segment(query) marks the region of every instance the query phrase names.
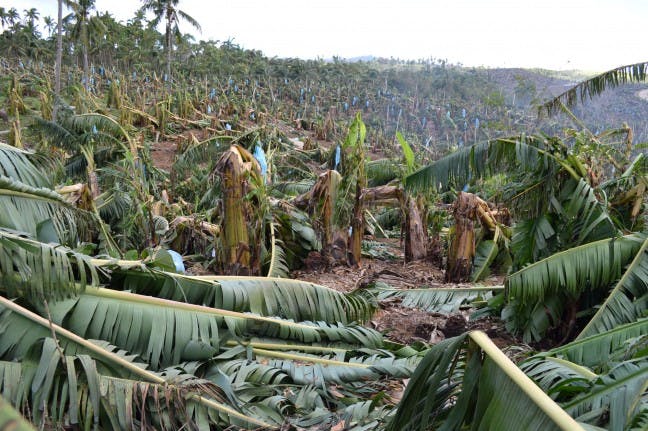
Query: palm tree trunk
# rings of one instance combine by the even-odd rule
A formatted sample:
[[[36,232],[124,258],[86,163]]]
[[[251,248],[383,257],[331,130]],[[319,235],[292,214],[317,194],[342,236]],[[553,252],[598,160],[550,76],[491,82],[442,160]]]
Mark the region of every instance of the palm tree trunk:
[[[62,0],[58,0],[57,35],[56,61],[55,62],[55,84],[54,93],[55,91],[54,104],[52,114],[52,120],[56,122],[61,86],[61,74],[62,52]]]
[[[168,84],[170,84],[171,78],[171,69],[172,47],[172,36],[171,17],[167,15],[166,36],[166,47],[167,51],[166,68],[167,77],[166,77]]]
[[[83,31],[82,53],[83,59],[83,73],[84,87],[86,91],[89,91],[89,75],[88,52],[88,48],[89,40],[87,32],[87,28],[85,25],[82,31]]]

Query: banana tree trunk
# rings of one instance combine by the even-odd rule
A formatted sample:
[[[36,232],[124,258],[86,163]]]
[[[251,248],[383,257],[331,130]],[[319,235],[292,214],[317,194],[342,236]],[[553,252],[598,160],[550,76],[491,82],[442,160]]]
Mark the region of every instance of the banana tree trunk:
[[[15,119],[11,123],[11,127],[9,131],[9,144],[17,148],[23,149],[20,119],[18,111],[16,111],[15,115]]]
[[[361,194],[363,190],[359,181],[356,188],[356,197],[354,205],[353,216],[351,223],[352,230],[350,240],[350,253],[349,257],[350,261],[349,264],[353,266],[361,266],[361,251],[362,240],[364,233],[364,206]]]
[[[333,210],[338,187],[341,177],[337,171],[329,170],[320,175],[315,184],[311,190],[297,197],[293,200],[293,204],[297,207],[308,212],[311,217],[314,227],[318,233],[322,242],[322,248],[326,250],[330,248],[334,242],[337,230],[333,222]]]
[[[260,272],[260,259],[253,256],[250,241],[250,233],[248,229],[252,214],[251,203],[245,200],[250,188],[248,180],[250,175],[259,172],[258,165],[254,166],[252,155],[240,146],[232,145],[228,151],[224,153],[216,165],[216,169],[221,179],[221,185],[223,196],[223,226],[221,232],[221,262],[224,273],[235,275],[254,275]]]
[[[419,204],[414,197],[408,196],[406,199],[405,236],[405,261],[409,262],[423,259],[427,257],[427,250],[428,238],[426,225],[422,218]]]
[[[355,195],[354,200],[353,217],[350,224],[352,229],[349,246],[350,250],[349,259],[350,266],[361,266],[361,248],[365,225],[364,214],[364,206],[363,191],[367,186],[367,180],[364,165],[364,138],[355,138],[359,141],[356,144],[356,156],[359,161],[357,165],[357,175]]]
[[[449,248],[445,280],[451,282],[462,282],[469,281],[473,267],[473,261],[475,254],[475,238],[474,225],[477,220],[482,226],[490,231],[495,231],[497,223],[496,217],[498,213],[503,216],[509,212],[505,211],[492,211],[484,200],[473,194],[460,192],[453,207],[454,231]]]
[[[472,270],[473,261],[475,254],[475,241],[474,222],[476,215],[476,206],[475,195],[468,193],[460,192],[453,207],[454,229],[449,248],[445,278],[447,282],[464,282],[469,280]]]

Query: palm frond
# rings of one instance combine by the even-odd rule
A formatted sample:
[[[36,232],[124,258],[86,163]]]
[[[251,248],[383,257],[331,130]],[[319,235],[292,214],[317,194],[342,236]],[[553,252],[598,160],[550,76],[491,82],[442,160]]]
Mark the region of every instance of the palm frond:
[[[32,127],[46,136],[49,142],[53,143],[55,145],[68,151],[78,151],[78,141],[72,133],[61,124],[53,121],[49,121],[42,118],[36,117],[32,126]]]
[[[546,111],[550,116],[556,113],[562,109],[562,105],[569,107],[575,106],[579,102],[583,104],[587,98],[591,99],[595,96],[600,94],[608,88],[614,88],[620,85],[632,82],[641,82],[645,81],[648,70],[648,61],[634,64],[623,66],[608,71],[586,80],[580,83],[554,98],[540,107],[538,112]]]
[[[131,139],[130,136],[122,126],[114,119],[106,115],[95,113],[89,113],[72,116],[69,120],[71,128],[76,131],[82,131],[91,130],[94,125],[99,133],[101,133],[121,147],[126,152],[130,151],[129,147],[123,144],[123,140],[130,143]]]
[[[639,234],[632,234],[617,238],[605,239],[589,243],[554,254],[549,257],[530,265],[512,274],[506,279],[507,297],[518,299],[526,303],[541,301],[550,294],[561,292],[568,292],[576,296],[588,286],[597,289],[605,288],[621,277],[623,269],[635,256],[645,240],[645,235]]]
[[[402,307],[422,309],[429,312],[447,313],[447,314],[458,311],[461,306],[477,300],[485,300],[491,297],[497,292],[505,290],[503,286],[474,287],[425,288],[407,289],[400,289],[392,288],[382,283],[376,283],[374,288],[369,289],[369,292],[377,295],[377,299],[382,300],[393,298],[400,298]]]
[[[612,290],[605,301],[576,339],[586,337],[610,330],[625,323],[630,323],[645,315],[645,311],[648,307],[648,235],[644,241],[634,258]]]
[[[198,21],[197,21],[192,17],[186,13],[178,9],[177,14],[179,15],[185,20],[191,24],[194,28],[200,31],[201,31],[201,27]]]

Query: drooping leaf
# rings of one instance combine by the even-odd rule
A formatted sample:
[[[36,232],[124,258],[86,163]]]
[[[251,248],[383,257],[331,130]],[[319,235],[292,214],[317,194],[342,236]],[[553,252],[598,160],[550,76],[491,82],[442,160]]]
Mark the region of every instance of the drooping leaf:
[[[61,352],[67,357],[76,356],[85,371],[89,400],[83,401],[95,405],[93,422],[99,419],[99,397],[105,395],[99,383],[102,379],[98,374],[140,381],[127,384],[121,388],[125,390],[137,384],[142,392],[138,397],[144,396],[148,399],[159,399],[158,391],[162,386],[165,391],[172,388],[168,386],[178,374],[173,372],[168,379],[164,374],[159,374],[146,370],[146,365],[135,361],[136,357],[103,342],[89,341],[55,324],[0,296],[0,359],[13,361],[31,358],[37,347],[38,366],[27,368],[33,377],[20,377],[20,371],[15,361],[9,365],[9,372],[0,366],[6,376],[11,376],[13,380],[0,379],[7,384],[14,382],[10,390],[16,390],[12,402],[15,406],[27,401],[26,387],[36,391],[37,399],[43,400],[51,397],[63,399],[66,395],[50,393],[66,387],[54,383],[62,359]],[[267,423],[248,416],[210,396],[217,392],[200,390],[193,393],[182,393],[182,399],[195,402],[203,409],[213,410],[214,414],[223,416],[226,423],[260,426],[267,426]],[[67,374],[68,385],[76,386],[80,380],[74,367],[67,360],[64,369]],[[38,347],[43,339],[50,340],[41,345],[48,350]],[[57,336],[56,342],[50,338],[53,333]],[[73,408],[70,412],[83,413]],[[29,381],[27,386],[19,386]],[[101,407],[108,408],[103,402]]]
[[[269,277],[188,276],[156,271],[116,271],[112,279],[112,287],[120,289],[127,289],[137,293],[234,311],[251,312],[264,316],[274,316],[301,321],[321,321],[346,323],[368,320],[373,311],[373,305],[365,298],[357,295],[341,293],[326,287],[303,281]]]
[[[641,82],[645,80],[648,69],[648,63],[644,62],[630,65],[622,66],[600,74],[584,81],[564,92],[543,105],[539,109],[540,111],[545,110],[549,115],[553,115],[560,110],[562,105],[569,107],[575,106],[577,102],[584,103],[586,99],[590,99],[597,95],[601,94],[607,88],[613,88],[631,82]]]
[[[485,240],[480,242],[476,249],[475,254],[473,271],[470,279],[474,282],[485,279],[489,274],[489,268],[490,266],[497,256],[499,249],[496,242],[492,240]]]
[[[504,286],[472,287],[455,287],[400,289],[392,288],[387,285],[378,282],[369,292],[376,294],[378,299],[382,300],[390,298],[402,298],[401,306],[411,308],[419,308],[429,312],[448,313],[456,312],[463,305],[479,299],[485,300],[491,297],[494,293],[504,291]]]
[[[370,329],[355,325],[329,324],[325,322],[296,322],[246,313],[236,312],[105,289],[88,289],[77,298],[58,302],[51,306],[53,320],[85,338],[103,339],[140,355],[155,369],[191,360],[206,360],[216,355],[224,341],[233,338],[255,336],[264,336],[308,343],[321,341],[342,342],[369,347],[381,346],[382,339],[378,333]]]
[[[589,367],[593,367],[600,364],[607,364],[615,351],[622,349],[627,341],[635,338],[648,335],[648,319],[644,318],[631,323],[620,325],[606,331],[597,333],[587,337],[581,337],[567,344],[555,348],[539,355],[543,357],[547,356],[562,357],[579,364]]]
[[[568,292],[574,295],[579,294],[588,285],[595,289],[605,288],[621,277],[624,267],[633,259],[645,240],[645,236],[641,234],[634,234],[621,237],[601,240],[589,243],[560,252],[526,267],[509,276],[506,281],[507,295],[525,302],[541,301],[551,293],[562,292]]]
[[[590,321],[577,337],[579,339],[607,331],[613,329],[619,325],[633,322],[637,319],[644,316],[648,307],[648,235],[634,257],[634,258],[604,302]]]
[[[608,426],[610,430],[624,430],[628,423],[628,419],[637,413],[641,398],[648,387],[648,361],[644,360],[624,362],[612,368],[608,374],[601,376],[593,382],[592,387],[587,391],[577,396],[572,400],[563,404],[562,407],[568,412],[581,420],[597,422],[600,412],[607,412],[609,416]],[[591,412],[595,412],[594,418],[587,414]]]
[[[8,231],[0,229],[0,290],[11,297],[22,296],[41,302],[43,298],[48,299],[58,299],[75,295],[87,285],[96,285],[99,281],[98,272],[88,256],[73,251],[65,247],[47,244],[32,240]]]

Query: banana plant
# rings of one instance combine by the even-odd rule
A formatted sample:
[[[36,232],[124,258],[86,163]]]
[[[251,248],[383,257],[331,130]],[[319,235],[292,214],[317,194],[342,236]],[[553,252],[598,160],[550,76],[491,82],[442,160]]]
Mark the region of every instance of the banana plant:
[[[510,196],[510,208],[518,221],[513,228],[511,247],[514,273],[508,277],[506,297],[509,303],[501,312],[511,331],[523,333],[525,340],[538,340],[551,328],[560,327],[564,337],[571,335],[582,307],[587,308],[604,300],[604,295],[583,290],[586,286],[595,285],[595,289],[605,289],[615,282],[614,278],[596,277],[579,286],[578,291],[570,290],[571,282],[579,267],[570,267],[566,273],[536,271],[532,277],[531,272],[542,267],[544,260],[557,263],[562,270],[567,268],[567,259],[573,256],[574,262],[584,258],[604,244],[625,244],[624,240],[617,241],[620,231],[625,227],[617,224],[619,220],[613,217],[607,201],[600,199],[601,189],[592,185],[587,164],[569,151],[567,145],[556,138],[522,136],[517,139],[495,139],[458,151],[410,175],[406,180],[406,185],[415,189],[429,187],[447,187],[487,177],[497,172],[510,172],[514,188]],[[620,268],[630,263],[640,248],[636,247],[624,255],[615,254],[615,268],[612,272],[621,276]],[[610,264],[600,260],[594,270],[601,271]],[[533,282],[529,285],[519,281],[518,276]],[[534,296],[524,298],[527,293]]]

